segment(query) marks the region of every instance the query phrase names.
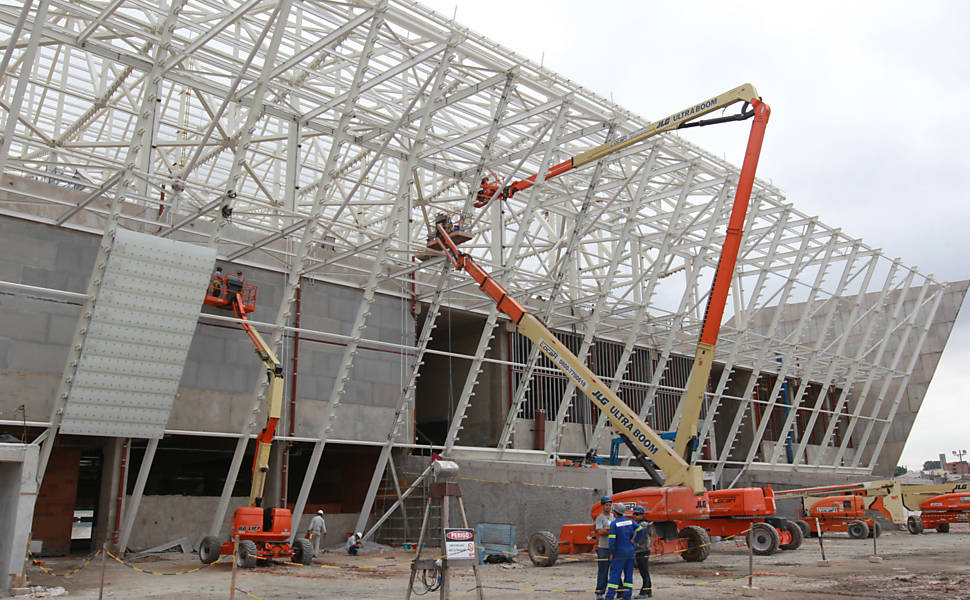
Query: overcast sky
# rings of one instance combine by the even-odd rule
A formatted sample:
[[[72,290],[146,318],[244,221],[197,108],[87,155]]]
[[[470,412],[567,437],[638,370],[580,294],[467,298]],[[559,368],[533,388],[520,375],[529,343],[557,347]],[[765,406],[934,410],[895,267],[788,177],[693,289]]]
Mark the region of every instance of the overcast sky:
[[[646,118],[655,119],[749,81],[773,109],[757,174],[782,189],[796,208],[825,222],[942,281],[960,281],[970,277],[970,2],[816,1],[811,3],[710,1],[674,2],[495,0],[420,0],[449,18],[457,11],[458,22]],[[970,404],[970,308],[963,307],[899,464],[916,467],[942,453],[970,448],[970,429],[966,418]],[[739,166],[749,128],[725,126],[691,130],[683,136]]]

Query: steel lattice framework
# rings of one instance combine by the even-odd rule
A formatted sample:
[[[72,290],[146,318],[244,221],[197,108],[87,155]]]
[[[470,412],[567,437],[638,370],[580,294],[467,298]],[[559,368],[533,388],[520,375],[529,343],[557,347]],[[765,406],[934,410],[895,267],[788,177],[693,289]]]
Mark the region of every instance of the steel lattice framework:
[[[554,328],[581,332],[584,353],[597,338],[624,345],[612,380],[618,388],[635,348],[655,348],[658,359],[643,411],[653,401],[667,360],[694,350],[737,179],[737,168],[674,135],[665,135],[477,210],[472,205],[478,182],[492,174],[505,181],[522,178],[649,122],[419,5],[408,1],[174,0],[2,0],[0,4],[2,59],[0,171],[5,172],[0,210],[60,225],[105,230],[118,226],[215,246],[221,258],[271,266],[289,274],[272,341],[279,344],[301,276],[326,278],[358,286],[365,292],[330,398],[327,428],[319,432],[309,472],[315,471],[367,320],[374,294],[413,288],[434,320],[445,292],[449,304],[486,314],[486,324],[448,434],[447,447],[454,446],[498,317],[470,280],[449,274],[440,256],[418,264],[430,222],[440,210],[459,215],[475,237],[463,247]],[[714,470],[754,464],[871,471],[946,286],[791,206],[777,188],[757,181],[718,355],[724,374],[713,378],[701,436],[708,436],[719,417],[729,426],[706,468]],[[751,420],[753,404],[772,414],[786,376],[824,388],[814,396],[796,388],[780,434],[765,436],[768,419]],[[801,417],[814,423],[821,413],[831,417],[818,445],[831,451],[808,456],[806,435],[795,447],[794,461],[785,460],[783,439]],[[569,403],[561,402],[547,450],[555,453]],[[63,194],[30,194],[24,181],[55,183]],[[727,393],[735,366],[751,375],[740,393]],[[500,452],[509,445],[518,411],[512,410],[499,442]],[[773,374],[775,385],[763,395],[754,392],[762,373]],[[399,422],[412,402],[413,378],[398,410]],[[426,327],[412,351],[423,353],[431,330]],[[751,443],[737,449],[737,437],[750,428]],[[245,443],[243,438],[232,469],[238,471]],[[301,511],[309,487],[305,483],[297,508]],[[834,390],[835,406],[821,404]]]

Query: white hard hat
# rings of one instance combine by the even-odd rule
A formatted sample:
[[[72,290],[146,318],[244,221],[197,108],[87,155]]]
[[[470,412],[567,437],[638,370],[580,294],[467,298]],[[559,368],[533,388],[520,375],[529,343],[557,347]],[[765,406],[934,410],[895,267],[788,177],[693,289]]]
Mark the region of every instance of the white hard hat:
[[[360,532],[356,532],[356,537],[361,538],[362,538],[362,533]]]
[[[321,509],[317,511],[317,514],[322,515],[324,514],[324,511]]]

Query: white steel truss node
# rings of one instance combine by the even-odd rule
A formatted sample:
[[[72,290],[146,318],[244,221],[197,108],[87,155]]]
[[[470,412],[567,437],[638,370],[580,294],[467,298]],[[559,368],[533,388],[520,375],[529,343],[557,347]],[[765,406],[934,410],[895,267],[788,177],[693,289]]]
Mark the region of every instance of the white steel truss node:
[[[472,203],[483,176],[509,181],[526,177],[649,122],[411,1],[1,0],[0,117],[2,121],[0,212],[97,232],[120,227],[215,247],[221,259],[271,267],[289,275],[272,338],[279,344],[301,276],[362,287],[368,303],[375,293],[413,289],[419,301],[439,306],[441,258],[418,263],[431,221],[442,210],[462,217],[475,236],[462,248],[498,277],[510,292],[557,329],[577,335],[575,345],[585,353],[600,341],[613,350],[603,377],[661,429],[678,417],[665,399],[679,396],[678,359],[694,350],[737,179],[737,168],[674,135],[662,136],[478,210]],[[878,458],[946,285],[795,209],[776,187],[757,181],[717,358],[724,366],[712,379],[700,437],[722,440],[700,460],[708,470],[797,467],[870,472]],[[453,276],[443,287],[447,305],[489,315],[446,440],[449,449],[461,442],[460,428],[498,318],[470,279]],[[366,302],[357,314],[328,407],[337,410],[370,311]],[[553,428],[545,450],[555,455],[566,421],[596,425],[569,403],[577,396],[570,387],[549,413]],[[500,437],[499,455],[514,436],[517,417],[532,410],[524,382]],[[244,430],[229,480],[234,482],[260,404],[253,398],[254,419]],[[548,369],[525,355],[518,359],[519,370],[536,383]],[[316,439],[315,462],[330,435],[330,417]],[[636,367],[645,351],[655,362],[639,376]]]

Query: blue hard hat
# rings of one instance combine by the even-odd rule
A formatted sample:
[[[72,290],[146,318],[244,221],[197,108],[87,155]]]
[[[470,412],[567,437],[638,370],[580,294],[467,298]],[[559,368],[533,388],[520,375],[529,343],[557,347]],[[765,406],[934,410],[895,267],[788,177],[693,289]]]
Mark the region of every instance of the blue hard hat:
[[[633,507],[632,511],[634,515],[641,515],[645,514],[646,511],[644,507],[639,505],[637,505]]]
[[[601,504],[611,503],[613,501],[612,500],[610,496],[602,496],[601,499]]]

